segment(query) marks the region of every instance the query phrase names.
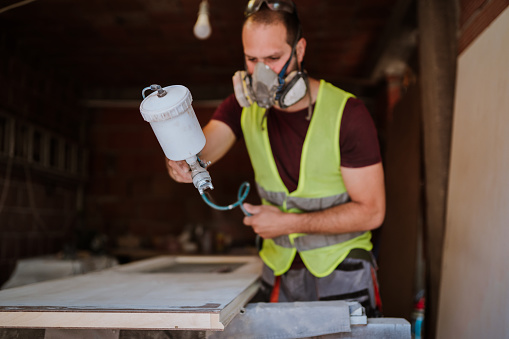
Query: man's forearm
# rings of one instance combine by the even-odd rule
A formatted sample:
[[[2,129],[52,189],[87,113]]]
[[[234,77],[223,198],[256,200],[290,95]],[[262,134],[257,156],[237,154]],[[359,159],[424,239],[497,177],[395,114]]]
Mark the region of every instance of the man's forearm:
[[[347,233],[359,231],[367,231],[372,230],[378,227],[382,224],[385,214],[385,210],[384,206],[366,206],[360,203],[354,202],[344,204],[320,211],[304,213],[286,213],[286,215],[282,216],[285,229],[290,233],[321,233],[330,234]]]
[[[266,239],[274,238],[278,236],[293,233],[337,234],[371,230],[377,228],[383,221],[385,208],[383,200],[375,206],[364,206],[357,202],[351,202],[320,211],[303,213],[288,213],[280,211],[277,207],[265,205],[256,205],[244,204],[246,210],[253,215],[244,218],[244,223],[253,228],[254,232]]]
[[[253,215],[244,218],[244,223],[252,227],[255,232],[264,238],[273,238],[281,235],[293,233],[320,233],[331,234],[346,233],[371,230],[381,225],[385,216],[385,191],[383,175],[383,170],[381,162],[373,165],[360,168],[341,168],[344,183],[351,200],[350,202],[319,211],[303,213],[286,213],[273,206],[255,206],[246,204],[246,210]]]

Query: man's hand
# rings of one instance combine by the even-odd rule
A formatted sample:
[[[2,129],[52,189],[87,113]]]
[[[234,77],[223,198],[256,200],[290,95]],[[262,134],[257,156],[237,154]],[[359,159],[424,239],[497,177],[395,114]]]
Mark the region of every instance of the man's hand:
[[[360,168],[341,168],[344,182],[351,199],[349,202],[318,211],[301,213],[285,213],[273,206],[264,205],[260,206],[255,206],[248,204],[243,204],[247,211],[254,216],[244,218],[244,224],[253,227],[254,232],[267,239],[294,233],[325,234],[337,234],[373,230],[382,224],[385,214],[385,194],[383,168],[381,162],[377,164]]]
[[[281,235],[293,233],[284,224],[289,214],[281,211],[276,207],[265,205],[252,205],[244,202],[243,206],[245,207],[246,211],[252,214],[252,216],[248,216],[243,219],[244,224],[252,227],[255,233],[266,239],[274,238]]]
[[[223,122],[216,120],[211,120],[205,127],[203,131],[206,138],[206,143],[204,147],[200,152],[200,158],[206,162],[211,162],[212,164],[219,160],[232,147],[236,140],[235,135],[228,125]],[[190,169],[188,165],[184,160],[180,161],[173,161],[165,158],[166,165],[168,173],[175,181],[183,183],[192,183],[192,179]]]
[[[190,168],[188,164],[184,160],[180,161],[174,161],[166,158],[166,166],[169,174],[171,178],[178,182],[185,183],[192,183],[192,178]]]

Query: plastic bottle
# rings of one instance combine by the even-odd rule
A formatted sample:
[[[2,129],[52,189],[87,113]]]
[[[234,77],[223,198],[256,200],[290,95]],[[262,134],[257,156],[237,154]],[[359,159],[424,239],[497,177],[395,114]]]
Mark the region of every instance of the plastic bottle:
[[[414,311],[412,313],[411,330],[412,334],[412,338],[417,339],[423,339],[423,332],[425,305],[425,300],[424,293],[420,292],[418,295],[417,301],[415,305]]]

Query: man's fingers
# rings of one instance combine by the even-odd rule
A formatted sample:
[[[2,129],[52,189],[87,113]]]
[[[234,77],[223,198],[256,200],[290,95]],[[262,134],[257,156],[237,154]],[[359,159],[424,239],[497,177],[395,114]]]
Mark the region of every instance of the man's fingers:
[[[244,203],[243,205],[247,212],[251,213],[252,214],[256,214],[259,210],[258,206],[252,205],[248,203]]]
[[[167,167],[169,175],[175,180],[179,182],[192,182],[191,174],[190,173],[190,169],[188,165],[185,161],[175,161],[167,159]]]

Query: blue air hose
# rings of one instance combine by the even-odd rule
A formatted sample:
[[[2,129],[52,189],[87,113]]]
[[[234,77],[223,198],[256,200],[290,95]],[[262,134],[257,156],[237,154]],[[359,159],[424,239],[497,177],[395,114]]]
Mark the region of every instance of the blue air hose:
[[[250,188],[250,184],[247,182],[243,182],[239,188],[237,198],[238,196],[238,201],[234,203],[227,206],[221,206],[217,205],[210,201],[206,195],[205,193],[201,195],[204,201],[211,207],[217,210],[225,211],[226,210],[230,210],[238,206],[239,206],[243,213],[247,216],[251,216],[251,214],[244,209],[243,203],[247,196],[249,192]]]

